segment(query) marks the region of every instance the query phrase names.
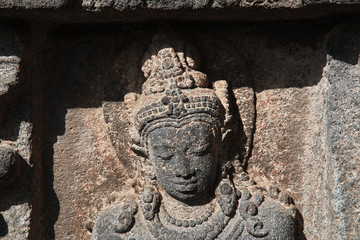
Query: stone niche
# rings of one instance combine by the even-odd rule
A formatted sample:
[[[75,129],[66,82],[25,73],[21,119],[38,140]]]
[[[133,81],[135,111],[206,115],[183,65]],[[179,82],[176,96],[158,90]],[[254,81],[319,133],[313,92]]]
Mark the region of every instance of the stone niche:
[[[358,12],[356,3],[352,12],[347,4],[339,1],[339,6],[315,4],[310,1],[272,1],[242,1],[235,7],[236,1],[190,1],[192,5],[165,4],[160,1],[132,1],[127,5],[121,1],[57,1],[47,10],[45,2],[37,1],[36,7],[12,5],[10,0],[0,13],[4,18],[0,31],[0,239],[270,239],[358,239],[360,226],[360,64],[360,24],[357,16],[344,16],[340,13]],[[314,14],[321,6],[333,15]],[[14,13],[14,19],[9,21],[7,11]],[[237,18],[236,12],[250,14]],[[221,11],[233,15],[222,18]],[[176,12],[166,17],[163,11]],[[124,19],[120,12],[135,20]],[[163,21],[153,21],[157,15]],[[185,16],[181,22],[176,16]]]

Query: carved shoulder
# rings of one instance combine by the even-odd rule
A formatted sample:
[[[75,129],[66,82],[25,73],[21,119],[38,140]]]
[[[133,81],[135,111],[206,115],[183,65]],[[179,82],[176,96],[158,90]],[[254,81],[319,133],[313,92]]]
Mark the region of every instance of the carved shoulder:
[[[92,240],[104,240],[109,239],[113,240],[120,239],[127,239],[126,234],[128,232],[132,229],[135,223],[135,214],[137,213],[138,207],[137,203],[132,201],[128,201],[121,204],[113,205],[105,209],[99,216],[95,224],[91,239]]]
[[[247,188],[240,190],[240,199],[238,211],[243,221],[242,222],[244,229],[243,237],[250,235],[256,238],[279,239],[294,239],[294,213],[296,209],[292,203],[291,198],[285,194],[280,194],[280,190],[275,187],[271,187],[268,192],[262,188],[256,187],[251,190]]]
[[[259,213],[258,215],[263,224],[269,231],[269,236],[268,234],[269,239],[283,239],[289,240],[294,239],[294,219],[292,215],[291,210],[279,202],[275,200],[267,198],[259,208]]]

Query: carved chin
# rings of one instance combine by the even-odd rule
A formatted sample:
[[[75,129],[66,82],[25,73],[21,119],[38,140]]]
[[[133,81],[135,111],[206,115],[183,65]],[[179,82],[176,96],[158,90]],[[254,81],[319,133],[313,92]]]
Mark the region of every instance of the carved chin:
[[[197,192],[197,190],[193,190],[195,191],[178,191],[174,192],[171,194],[170,195],[174,198],[180,201],[189,201],[197,199],[201,197],[202,195]]]
[[[206,191],[207,187],[203,186],[199,186],[198,184],[189,184],[185,185],[179,184],[173,184],[171,190],[164,188],[163,189],[172,197],[180,201],[188,201],[195,200],[202,197]]]

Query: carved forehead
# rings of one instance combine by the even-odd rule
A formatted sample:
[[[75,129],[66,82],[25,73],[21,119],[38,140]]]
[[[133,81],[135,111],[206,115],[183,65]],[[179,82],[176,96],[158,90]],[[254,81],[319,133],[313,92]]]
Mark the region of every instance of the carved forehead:
[[[147,141],[152,140],[150,141],[157,140],[161,140],[165,138],[172,138],[173,141],[192,138],[197,138],[197,139],[201,138],[208,139],[208,136],[215,134],[215,126],[206,122],[196,121],[186,122],[170,124],[155,128],[147,134]]]
[[[181,135],[188,134],[188,135],[204,134],[208,132],[215,135],[219,128],[219,123],[218,119],[214,118],[207,114],[199,114],[200,113],[180,119],[162,119],[155,122],[147,125],[143,132],[143,137],[146,142],[149,138],[150,134],[155,131],[159,134],[162,132],[163,136],[167,136],[176,134],[177,135]]]

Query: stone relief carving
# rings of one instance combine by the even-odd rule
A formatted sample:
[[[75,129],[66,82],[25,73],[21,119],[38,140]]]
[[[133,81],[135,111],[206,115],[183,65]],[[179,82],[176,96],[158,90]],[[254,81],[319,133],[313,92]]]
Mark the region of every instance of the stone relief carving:
[[[142,70],[146,79],[143,85],[141,94],[129,93],[124,97],[131,126],[129,134],[132,142],[132,150],[141,157],[138,167],[138,191],[105,209],[98,217],[92,233],[92,240],[101,239],[250,239],[255,238],[278,239],[294,239],[294,218],[295,208],[290,197],[274,186],[267,189],[255,184],[244,170],[235,151],[237,147],[234,140],[239,125],[234,116],[234,98],[226,80],[210,82],[206,74],[200,71],[200,54],[196,48],[181,40],[173,41],[169,35],[161,32],[155,36],[144,59]]]
[[[20,72],[23,52],[23,44],[20,37],[20,32],[14,29],[1,25],[0,28],[0,239],[26,239],[28,236],[31,208],[30,204],[31,198],[31,166],[30,161],[32,150],[32,119],[29,88]]]

